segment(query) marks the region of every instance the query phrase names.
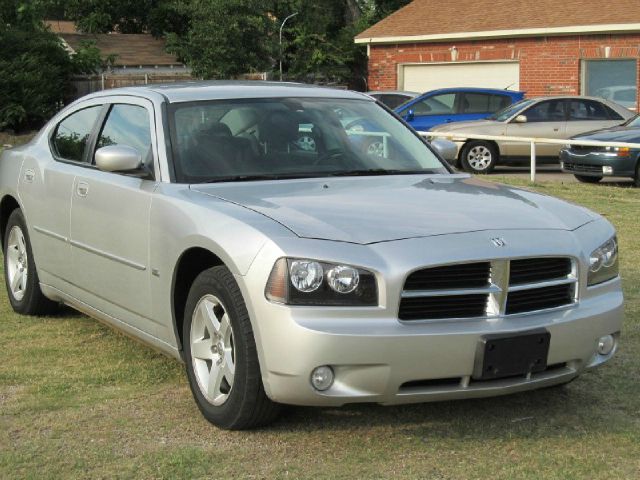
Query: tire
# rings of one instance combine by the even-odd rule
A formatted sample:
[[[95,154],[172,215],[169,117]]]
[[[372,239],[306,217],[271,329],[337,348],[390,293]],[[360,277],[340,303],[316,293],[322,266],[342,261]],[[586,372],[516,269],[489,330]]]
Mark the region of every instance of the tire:
[[[460,157],[460,162],[464,170],[470,173],[481,174],[490,173],[495,167],[499,158],[499,154],[494,144],[483,141],[471,141],[464,145]]]
[[[196,279],[191,287],[186,304],[183,328],[183,341],[187,376],[195,400],[204,417],[213,424],[223,429],[236,430],[255,428],[271,423],[279,414],[280,406],[269,399],[264,390],[254,337],[248,313],[239,288],[230,271],[225,266],[217,266],[204,271]]]
[[[597,183],[601,181],[603,177],[601,176],[589,176],[574,174],[574,176],[579,182],[584,183],[588,183],[593,184]]]
[[[640,188],[640,160],[639,160],[636,167],[634,179],[634,186],[638,188]]]
[[[25,219],[20,209],[15,209],[9,216],[4,238],[4,271],[5,283],[10,303],[15,312],[25,315],[47,315],[57,312],[58,304],[45,297],[41,291]]]

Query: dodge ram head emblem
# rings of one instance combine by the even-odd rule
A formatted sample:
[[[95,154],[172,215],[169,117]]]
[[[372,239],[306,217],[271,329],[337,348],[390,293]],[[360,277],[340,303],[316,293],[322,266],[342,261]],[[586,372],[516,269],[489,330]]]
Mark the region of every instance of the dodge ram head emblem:
[[[496,238],[491,238],[491,242],[492,242],[494,246],[499,247],[505,247],[506,245],[506,241],[501,237],[494,237]]]

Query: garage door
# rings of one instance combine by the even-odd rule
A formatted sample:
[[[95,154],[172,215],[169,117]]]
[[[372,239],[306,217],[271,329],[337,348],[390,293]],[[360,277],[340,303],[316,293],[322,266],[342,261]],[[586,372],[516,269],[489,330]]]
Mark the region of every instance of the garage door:
[[[399,90],[423,92],[439,88],[456,87],[472,87],[504,89],[508,87],[516,91],[519,87],[519,62],[479,62],[477,63],[433,64],[424,64],[404,65],[400,67]]]

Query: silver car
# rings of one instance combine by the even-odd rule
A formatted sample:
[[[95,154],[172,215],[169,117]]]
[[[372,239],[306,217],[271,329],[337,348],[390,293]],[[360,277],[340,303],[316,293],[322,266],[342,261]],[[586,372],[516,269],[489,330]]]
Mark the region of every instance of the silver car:
[[[6,150],[0,159],[0,219],[7,291],[14,311],[29,315],[50,314],[62,302],[183,361],[196,402],[206,419],[225,429],[253,428],[275,419],[281,404],[332,406],[364,402],[396,404],[500,395],[565,383],[610,359],[617,348],[623,308],[615,230],[606,219],[583,208],[546,196],[455,174],[423,139],[367,96],[350,92],[285,84],[254,83],[199,83],[102,91],[83,98],[58,113],[27,146]],[[370,120],[370,130],[346,130],[337,113],[346,107]],[[312,131],[318,148],[307,151],[296,144],[301,131]],[[365,147],[370,136],[383,137],[383,154],[370,154]]]
[[[456,164],[473,173],[489,173],[499,164],[518,162],[530,159],[530,143],[521,141],[501,140],[477,140],[466,138],[464,134],[475,134],[497,136],[567,139],[586,132],[617,126],[634,116],[632,112],[618,104],[601,98],[567,96],[565,97],[544,97],[522,100],[496,113],[485,120],[452,123],[433,128],[432,131],[443,131],[456,133],[453,139],[457,144],[459,152]],[[540,161],[558,163],[561,145],[538,143],[535,148]]]

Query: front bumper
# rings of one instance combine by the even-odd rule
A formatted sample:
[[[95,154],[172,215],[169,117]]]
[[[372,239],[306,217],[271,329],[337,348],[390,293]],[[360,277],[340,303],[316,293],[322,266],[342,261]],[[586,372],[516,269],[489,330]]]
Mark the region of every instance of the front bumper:
[[[265,390],[271,399],[280,403],[313,406],[338,406],[350,403],[370,402],[390,405],[409,403],[503,395],[568,382],[586,370],[606,362],[616,351],[604,356],[597,354],[598,339],[605,335],[618,333],[622,328],[623,298],[619,278],[593,287],[586,288],[586,271],[581,273],[579,302],[565,307],[534,313],[477,319],[424,321],[398,321],[396,301],[405,276],[394,273],[407,271],[404,260],[429,265],[429,255],[446,255],[446,248],[457,249],[451,237],[395,241],[375,247],[381,258],[394,258],[393,271],[385,272],[388,283],[380,285],[381,306],[368,308],[334,307],[294,307],[271,303],[264,298],[264,286],[273,262],[256,260],[247,277],[238,278],[252,318]],[[472,377],[476,363],[476,348],[484,335],[500,333],[517,333],[545,327],[551,336],[546,371],[533,375],[486,381],[474,381]],[[533,255],[543,254],[543,249],[553,250],[557,254],[575,253],[577,244],[571,245],[569,232],[545,232],[545,242],[538,245],[540,252],[528,251]],[[310,377],[312,369],[325,365],[332,366],[336,380],[328,390],[320,393],[311,386]],[[479,246],[475,250],[457,254],[488,259],[493,251]],[[354,261],[361,246],[343,247],[353,250],[353,264],[371,267],[362,261]],[[526,245],[524,237],[532,234],[524,232],[517,242],[514,232],[510,234],[515,244]],[[463,234],[466,240],[487,236],[483,233]],[[521,257],[525,253],[509,246],[515,250],[506,254]]]
[[[563,172],[587,176],[612,176],[633,177],[635,174],[636,163],[640,151],[632,150],[629,156],[621,157],[615,152],[592,152],[580,154],[563,148],[560,153],[561,168]]]

